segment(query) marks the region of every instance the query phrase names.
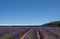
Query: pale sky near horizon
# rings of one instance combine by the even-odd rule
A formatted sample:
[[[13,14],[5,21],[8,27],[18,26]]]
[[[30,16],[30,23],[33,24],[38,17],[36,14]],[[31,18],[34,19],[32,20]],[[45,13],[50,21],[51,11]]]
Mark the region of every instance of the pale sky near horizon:
[[[42,24],[53,21],[58,20],[60,20],[60,0],[0,0],[0,24]]]

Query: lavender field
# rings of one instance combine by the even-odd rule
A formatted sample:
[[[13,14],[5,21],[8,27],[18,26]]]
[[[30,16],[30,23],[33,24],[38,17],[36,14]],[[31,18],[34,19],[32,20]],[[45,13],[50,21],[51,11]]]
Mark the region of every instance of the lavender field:
[[[0,27],[0,39],[60,39],[60,27],[9,27],[5,26],[7,27]]]

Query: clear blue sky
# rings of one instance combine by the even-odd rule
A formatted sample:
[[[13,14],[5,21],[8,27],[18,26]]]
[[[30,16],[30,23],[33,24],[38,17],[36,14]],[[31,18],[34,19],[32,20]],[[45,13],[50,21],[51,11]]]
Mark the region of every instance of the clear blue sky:
[[[0,0],[0,24],[43,24],[51,21],[60,20],[60,0]]]

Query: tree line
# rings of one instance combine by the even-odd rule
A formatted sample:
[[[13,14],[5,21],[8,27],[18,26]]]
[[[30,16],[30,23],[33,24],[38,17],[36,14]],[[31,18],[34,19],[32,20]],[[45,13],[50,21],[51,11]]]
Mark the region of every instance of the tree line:
[[[51,27],[49,26],[55,27],[59,27],[60,25],[60,21],[55,21],[53,22],[47,23],[42,25],[42,26],[46,26],[49,27],[47,26]]]

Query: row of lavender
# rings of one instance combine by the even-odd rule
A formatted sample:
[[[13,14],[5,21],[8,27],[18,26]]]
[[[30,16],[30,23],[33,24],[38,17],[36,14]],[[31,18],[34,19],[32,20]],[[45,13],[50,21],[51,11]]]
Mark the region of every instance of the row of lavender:
[[[18,39],[25,33],[30,30],[30,27],[25,28],[27,27],[0,27],[0,39],[17,39],[18,37]]]

